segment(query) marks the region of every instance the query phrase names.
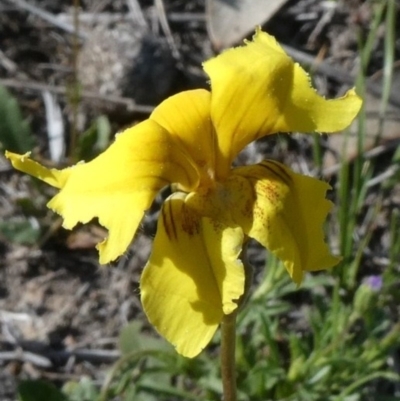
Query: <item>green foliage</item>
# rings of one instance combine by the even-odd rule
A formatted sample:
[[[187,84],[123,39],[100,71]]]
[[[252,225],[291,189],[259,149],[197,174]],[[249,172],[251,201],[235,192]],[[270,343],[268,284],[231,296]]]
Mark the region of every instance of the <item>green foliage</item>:
[[[16,100],[5,87],[0,85],[0,149],[2,148],[13,152],[24,153],[31,150],[34,144],[34,140],[30,130],[28,122],[23,119],[20,109]]]
[[[42,220],[49,214],[46,208],[46,203],[48,199],[42,192],[41,189],[43,187],[41,183],[31,180],[32,184],[31,193],[35,195],[27,198],[27,196],[16,199],[14,204],[18,206],[21,215],[12,215],[3,220],[0,220],[0,238],[14,243],[26,245],[37,245],[44,230],[43,229],[46,225]]]
[[[87,377],[83,377],[79,382],[71,382],[73,381],[68,382],[64,385],[62,390],[64,395],[68,401],[95,401],[99,399],[99,391],[95,384]]]
[[[317,276],[315,280],[307,278],[308,288],[300,292],[302,309],[293,310],[293,302],[289,313],[270,313],[269,304],[282,304],[284,299],[300,296],[292,286],[292,293],[288,293],[289,283],[287,277],[278,277],[283,267],[274,261],[270,261],[267,275],[261,286],[268,289],[261,296],[257,294],[242,313],[238,351],[238,384],[242,391],[242,400],[310,400],[321,401],[358,400],[377,399],[381,394],[378,386],[385,386],[385,382],[400,380],[398,376],[387,366],[386,360],[389,351],[400,345],[399,331],[400,325],[391,326],[389,316],[384,313],[387,287],[383,287],[379,293],[362,286],[352,297],[342,298],[338,283],[331,280],[325,273]],[[309,299],[309,306],[304,302],[304,298]],[[276,288],[283,289],[282,293],[277,293]]]
[[[107,148],[109,141],[111,133],[111,127],[109,121],[106,116],[100,115],[102,116],[97,117],[90,127],[84,132],[79,136],[79,140],[76,147],[73,151],[74,158],[77,160],[83,160],[88,161],[92,159]]]
[[[25,380],[20,383],[18,387],[18,395],[19,401],[68,401],[67,397],[59,390],[52,384],[41,380]]]
[[[0,222],[0,235],[9,241],[22,244],[29,245],[34,245],[38,240],[40,236],[40,227],[32,221],[28,219],[22,219],[15,217]]]
[[[354,289],[357,284],[357,277],[361,263],[361,257],[364,250],[368,245],[371,236],[366,235],[359,245],[355,241],[354,233],[359,223],[360,216],[365,213],[365,207],[368,190],[368,183],[374,172],[374,164],[364,154],[368,121],[365,104],[359,114],[357,124],[357,155],[352,163],[347,160],[342,160],[339,176],[339,183],[337,193],[339,228],[340,253],[344,260],[337,270],[343,286],[347,289]],[[356,82],[357,92],[365,100],[367,83],[366,73],[379,32],[383,24],[385,25],[384,67],[383,72],[382,90],[379,110],[377,110],[380,116],[380,131],[375,139],[379,141],[383,126],[387,106],[391,88],[394,54],[396,7],[393,0],[375,2],[374,14],[368,35],[364,40],[360,38],[359,50],[361,65],[361,71]],[[384,193],[380,192],[380,197],[373,207],[369,209],[364,223],[367,227],[373,225],[382,204]],[[348,145],[345,139],[343,150]],[[349,131],[344,134],[349,136]]]
[[[179,400],[199,400],[199,398],[186,391],[184,387],[174,384],[174,378],[191,369],[192,362],[177,355],[173,348],[163,340],[152,336],[147,333],[143,333],[142,323],[136,321],[131,323],[122,330],[119,341],[122,357],[110,372],[103,386],[100,399],[104,401],[123,394],[125,400],[154,401],[172,396]]]

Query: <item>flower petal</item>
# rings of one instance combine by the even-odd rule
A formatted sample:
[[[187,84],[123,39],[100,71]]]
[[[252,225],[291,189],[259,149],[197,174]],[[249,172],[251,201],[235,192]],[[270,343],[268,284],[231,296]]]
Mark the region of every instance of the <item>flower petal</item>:
[[[330,188],[328,184],[313,178],[294,173],[290,169],[279,163],[271,161],[266,161],[257,165],[238,168],[233,170],[233,174],[227,183],[227,187],[235,196],[237,200],[233,218],[243,229],[246,234],[255,239],[282,260],[291,277],[298,284],[302,281],[303,271],[310,271],[330,268],[341,260],[333,256],[324,240],[323,224],[331,207],[331,202],[325,198],[326,191]]]
[[[157,192],[166,185],[177,182],[189,190],[197,186],[199,177],[198,172],[190,158],[162,127],[152,121],[148,120],[117,135],[115,142],[103,153],[89,163],[80,163],[75,166],[59,171],[42,167],[25,156],[7,154],[15,167],[61,189],[47,205],[64,218],[63,227],[71,229],[79,222],[86,223],[97,216],[100,224],[109,229],[109,237],[97,246],[100,252],[100,263],[105,264],[115,259],[126,251],[145,212],[149,208]]]
[[[185,91],[170,97],[160,104],[151,114],[150,118],[162,126],[172,135],[176,138],[187,151],[203,172],[210,174],[214,171],[215,157],[215,143],[216,139],[211,122],[210,109],[210,100],[211,96],[210,92],[202,89]]]
[[[160,216],[152,253],[141,277],[141,298],[144,309],[152,325],[169,341],[174,345],[179,353],[187,357],[194,357],[208,344],[215,332],[224,314],[232,313],[237,307],[236,301],[244,292],[244,268],[239,258],[243,241],[243,231],[239,228],[224,228],[207,218],[202,218],[186,205],[187,196],[182,193],[175,193],[165,202]]]
[[[6,150],[5,155],[11,162],[14,168],[23,172],[27,173],[36,177],[50,185],[57,188],[61,188],[65,183],[70,173],[70,169],[60,170],[47,168],[34,161],[30,159],[30,152],[23,155],[17,154],[7,151]]]
[[[253,42],[247,42],[245,46],[231,49],[204,63],[204,68],[211,80],[212,95],[211,102],[211,116],[215,129],[218,134],[219,152],[217,156],[218,176],[226,178],[231,164],[238,153],[249,143],[263,136],[281,131],[301,131],[312,132],[316,131],[333,132],[343,129],[349,125],[361,108],[361,100],[352,89],[344,97],[334,100],[326,100],[317,94],[310,84],[308,74],[287,55],[273,37],[257,29]]]

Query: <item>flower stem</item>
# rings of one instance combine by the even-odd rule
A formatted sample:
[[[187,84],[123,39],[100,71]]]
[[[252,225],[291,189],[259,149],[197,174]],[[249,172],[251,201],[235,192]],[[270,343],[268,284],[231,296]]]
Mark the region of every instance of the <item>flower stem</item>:
[[[221,370],[223,386],[223,401],[237,401],[236,382],[235,354],[236,342],[236,319],[237,311],[235,311],[228,315],[224,315],[221,326]]]

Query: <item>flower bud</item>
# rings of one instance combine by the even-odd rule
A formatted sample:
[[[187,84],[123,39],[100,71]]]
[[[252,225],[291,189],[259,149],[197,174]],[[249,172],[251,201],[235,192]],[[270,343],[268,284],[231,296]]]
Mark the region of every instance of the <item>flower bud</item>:
[[[376,301],[378,294],[382,287],[382,277],[377,275],[373,275],[366,278],[357,290],[354,297],[354,304],[353,302],[355,312],[360,316],[362,316],[370,310],[374,305]]]

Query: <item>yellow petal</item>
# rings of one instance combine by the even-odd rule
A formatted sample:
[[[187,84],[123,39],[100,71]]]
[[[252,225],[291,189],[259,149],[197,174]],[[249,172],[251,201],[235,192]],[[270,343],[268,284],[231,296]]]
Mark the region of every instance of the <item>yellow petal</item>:
[[[252,42],[247,42],[245,46],[227,50],[219,56],[204,63],[204,69],[210,77],[212,93],[211,104],[211,117],[218,136],[219,152],[217,156],[218,176],[226,178],[231,164],[236,155],[249,143],[263,136],[281,131],[305,131],[309,132],[320,131],[331,132],[343,129],[349,125],[361,107],[361,101],[352,89],[342,98],[328,101],[318,95],[310,85],[309,78],[305,71],[288,56],[272,36],[258,30]]]
[[[5,155],[11,162],[14,168],[23,172],[27,173],[36,177],[50,185],[57,188],[61,188],[65,183],[69,175],[70,171],[69,169],[61,170],[53,169],[49,169],[30,159],[30,151],[26,154],[22,155],[6,151]]]
[[[197,186],[199,174],[188,156],[163,128],[154,122],[148,120],[117,135],[115,142],[103,153],[89,163],[81,163],[61,171],[49,170],[23,156],[11,155],[15,167],[62,189],[47,205],[64,218],[63,227],[72,229],[78,222],[85,223],[97,217],[100,224],[109,230],[109,237],[97,246],[100,252],[100,263],[105,264],[115,259],[126,251],[145,212],[150,206],[157,192],[166,185],[177,182],[189,190]]]
[[[326,191],[330,188],[328,184],[313,178],[294,173],[290,169],[279,163],[271,161],[266,161],[257,165],[238,168],[234,170],[232,175],[227,183],[227,187],[235,196],[237,201],[233,219],[242,227],[245,233],[259,242],[283,261],[292,279],[298,284],[302,281],[303,272],[330,268],[341,260],[333,256],[324,240],[323,224],[331,207],[331,202],[325,198]]]
[[[203,218],[186,206],[186,196],[181,193],[176,193],[165,202],[160,216],[152,253],[141,277],[141,298],[144,309],[152,325],[170,342],[176,347],[177,352],[187,357],[194,357],[208,344],[215,332],[224,314],[232,313],[237,307],[236,301],[244,292],[244,271],[242,262],[238,259],[243,241],[243,231],[239,228],[224,228],[207,218]]]
[[[203,172],[212,174],[214,170],[215,158],[215,137],[211,122],[210,109],[210,92],[202,89],[188,91],[182,92],[167,99],[156,108],[151,115],[150,118],[162,126],[172,135],[176,138],[187,151]]]

